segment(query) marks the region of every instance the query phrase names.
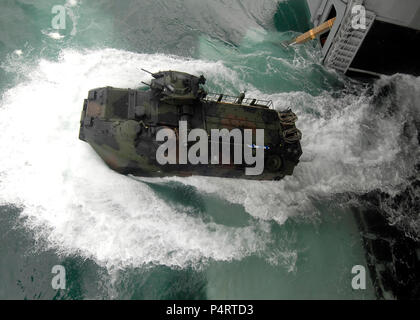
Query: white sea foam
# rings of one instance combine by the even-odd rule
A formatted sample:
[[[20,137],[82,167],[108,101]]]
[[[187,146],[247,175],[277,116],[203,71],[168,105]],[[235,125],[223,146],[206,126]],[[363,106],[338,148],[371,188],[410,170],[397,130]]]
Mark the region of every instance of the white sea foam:
[[[0,203],[21,205],[28,224],[50,245],[66,253],[79,253],[109,267],[137,266],[150,263],[182,267],[199,264],[208,259],[227,261],[261,253],[272,240],[266,226],[252,223],[243,227],[232,227],[206,222],[189,212],[190,208],[173,207],[157,196],[147,185],[116,173],[108,169],[87,144],[77,140],[80,114],[83,100],[89,89],[102,86],[135,87],[142,81],[148,81],[150,76],[140,71],[140,67],[151,70],[177,69],[196,74],[204,73],[216,85],[244,86],[235,73],[220,62],[212,62],[161,55],[136,54],[113,49],[84,52],[65,50],[58,62],[43,60],[31,71],[27,72],[27,80],[6,92],[2,98],[0,106],[0,116],[2,155],[0,159]],[[401,86],[408,86],[412,98],[400,97],[402,108],[397,117],[386,117],[382,110],[378,116],[370,109],[368,96],[362,95],[348,95],[343,98],[333,98],[328,93],[315,98],[302,92],[270,95],[278,109],[292,108],[301,116],[297,126],[303,131],[303,160],[296,169],[295,174],[279,182],[254,182],[202,177],[158,179],[152,181],[176,180],[195,187],[202,192],[215,194],[233,203],[243,205],[246,211],[258,220],[274,220],[282,225],[291,215],[316,213],[312,200],[344,192],[362,193],[377,188],[392,192],[411,175],[413,165],[420,155],[412,140],[403,141],[404,118],[418,101],[418,78],[402,78]],[[248,96],[268,97],[250,86]],[[282,254],[275,254],[276,259],[285,259]]]
[[[69,7],[74,7],[78,5],[80,1],[76,0],[67,0],[65,5]]]
[[[205,178],[197,177],[173,179],[192,185],[201,191],[216,194],[232,202],[243,205],[246,210],[256,218],[276,221],[282,224],[290,216],[303,214],[307,216],[318,213],[313,204],[313,199],[333,199],[335,195],[345,193],[363,194],[370,191],[379,190],[394,195],[409,183],[409,179],[415,172],[415,166],[420,158],[417,137],[417,130],[413,124],[419,123],[420,79],[408,76],[381,79],[376,87],[397,83],[396,91],[397,97],[394,115],[390,115],[386,106],[373,106],[371,96],[363,94],[355,95],[349,94],[340,98],[334,98],[328,93],[315,97],[301,92],[277,94],[269,96],[280,111],[291,107],[300,117],[297,125],[303,132],[302,148],[304,153],[294,175],[279,182],[264,182],[223,180],[219,178]],[[262,94],[254,90],[249,96]],[[407,124],[411,131],[407,136]]]
[[[263,249],[270,236],[254,226],[232,227],[205,222],[200,218],[189,214],[189,208],[173,208],[157,197],[147,185],[110,171],[95,154],[88,145],[78,140],[78,128],[82,103],[89,89],[107,85],[119,87],[136,87],[142,81],[148,81],[150,76],[140,71],[140,67],[155,71],[162,69],[178,69],[197,74],[203,72],[208,75],[220,72],[228,77],[233,74],[220,63],[184,59],[161,55],[144,55],[109,49],[98,51],[81,52],[66,50],[58,62],[41,60],[38,66],[27,74],[28,80],[7,91],[1,99],[0,116],[2,155],[0,159],[0,203],[21,206],[28,225],[50,245],[66,253],[76,252],[111,267],[132,265],[136,266],[151,263],[182,267],[199,263],[208,259],[223,260],[239,259]]]
[[[45,32],[44,34],[51,38],[52,39],[56,40],[60,40],[64,38],[65,36],[60,34],[59,32]]]

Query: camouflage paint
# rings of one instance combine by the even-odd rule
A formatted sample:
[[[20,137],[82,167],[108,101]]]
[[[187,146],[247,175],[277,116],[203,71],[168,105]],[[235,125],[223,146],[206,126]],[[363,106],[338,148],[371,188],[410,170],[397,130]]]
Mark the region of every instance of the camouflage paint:
[[[185,73],[173,71],[154,73],[149,91],[145,91],[107,87],[91,90],[83,105],[79,138],[89,143],[110,168],[120,173],[152,177],[199,175],[250,179],[257,180],[278,180],[287,175],[291,175],[301,156],[300,133],[295,126],[296,117],[290,110],[279,112],[262,105],[248,105],[237,103],[218,102],[206,99],[207,94],[201,86],[205,81],[204,77],[196,77]],[[257,176],[245,176],[245,165],[233,165],[233,151],[230,164],[209,165],[174,164],[160,165],[156,160],[156,152],[161,142],[156,142],[156,132],[163,128],[169,128],[178,133],[180,120],[187,121],[189,130],[197,128],[206,130],[210,137],[211,129],[254,129],[264,129],[264,143],[270,148],[264,151],[265,165],[264,173]],[[293,138],[285,140],[285,133]]]

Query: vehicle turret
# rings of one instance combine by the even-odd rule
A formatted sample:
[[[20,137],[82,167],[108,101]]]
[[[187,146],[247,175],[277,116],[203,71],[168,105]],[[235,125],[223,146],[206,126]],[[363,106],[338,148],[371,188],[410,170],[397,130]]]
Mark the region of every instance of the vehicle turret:
[[[185,73],[176,71],[162,71],[155,73],[151,73],[143,69],[154,77],[151,82],[150,87],[154,95],[158,97],[160,101],[176,105],[185,105],[192,104],[205,97],[207,94],[205,90],[200,86],[205,84],[206,80],[203,75],[199,77]]]

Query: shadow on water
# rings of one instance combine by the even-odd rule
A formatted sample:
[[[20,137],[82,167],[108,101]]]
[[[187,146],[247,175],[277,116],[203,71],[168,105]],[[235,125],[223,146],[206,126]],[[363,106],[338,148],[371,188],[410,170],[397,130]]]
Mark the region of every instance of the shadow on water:
[[[196,271],[189,269],[176,270],[163,266],[155,266],[157,267],[143,269],[139,268],[126,270],[117,274],[117,281],[112,285],[116,290],[115,294],[118,299],[145,300],[157,299],[162,300],[197,300],[206,299],[206,290],[207,282],[205,276],[202,272]]]
[[[308,9],[305,0],[288,0],[278,2],[277,10],[274,16],[274,23],[277,30],[282,32],[291,30],[299,32],[305,32],[311,28],[311,26],[309,22],[310,20]]]
[[[0,259],[0,299],[50,300],[55,299],[91,299],[100,298],[104,296],[100,286],[96,286],[101,282],[101,275],[106,271],[97,265],[94,261],[77,256],[66,256],[46,246],[45,240],[37,238],[34,232],[25,227],[25,219],[20,216],[22,210],[12,206],[0,206],[0,256],[8,259]],[[56,265],[61,265],[65,267],[66,273],[66,289],[53,290],[51,283],[54,276],[51,269]]]
[[[268,244],[263,256],[253,255],[246,257],[240,261],[233,261],[228,264],[215,261],[207,269],[207,294],[209,299],[371,299],[375,297],[371,279],[367,280],[366,290],[359,291],[353,290],[351,284],[353,275],[351,271],[354,265],[366,265],[358,229],[350,211],[343,209],[338,209],[333,202],[325,203],[318,202],[314,204],[317,210],[322,210],[322,215],[309,219],[305,217],[296,217],[288,219],[285,224],[281,225],[274,223],[270,223],[272,241]]]
[[[141,181],[150,187],[159,197],[174,207],[180,207],[180,210],[184,210],[189,214],[201,218],[205,223],[212,222],[231,227],[239,227],[248,226],[253,219],[244,209],[242,205],[234,204],[231,203],[226,200],[213,195],[200,193],[195,187],[186,185],[179,182],[173,181],[161,183],[149,182]]]
[[[44,239],[39,238],[25,227],[25,219],[20,216],[22,210],[12,206],[0,206],[0,256],[8,259],[0,259],[0,299],[51,300],[111,299],[206,299],[206,280],[202,272],[189,269],[178,270],[163,266],[155,266],[140,268],[129,268],[115,272],[110,272],[106,269],[97,265],[94,261],[81,256],[67,255],[48,248]],[[54,290],[51,285],[53,277],[52,268],[57,265],[65,267],[66,279],[66,288]]]

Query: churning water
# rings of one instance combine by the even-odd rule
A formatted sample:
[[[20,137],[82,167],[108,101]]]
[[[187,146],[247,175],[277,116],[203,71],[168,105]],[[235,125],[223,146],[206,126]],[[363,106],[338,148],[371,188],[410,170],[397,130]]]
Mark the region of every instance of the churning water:
[[[372,298],[374,294],[371,283],[363,293],[352,290],[350,269],[357,264],[366,265],[361,239],[349,207],[359,204],[357,196],[377,189],[393,196],[410,185],[420,154],[418,138],[420,79],[404,75],[382,78],[370,86],[350,82],[320,64],[319,49],[312,44],[286,49],[278,44],[307,26],[307,16],[301,2],[255,1],[98,1],[93,2],[73,0],[61,3],[68,9],[66,30],[51,29],[51,9],[58,1],[16,1],[3,4],[0,16],[0,129],[0,215],[1,227],[0,298],[7,298],[191,298]],[[110,170],[87,144],[77,139],[83,100],[89,89],[104,86],[136,88],[150,77],[139,68],[154,71],[172,69],[206,76],[208,90],[235,94],[247,88],[247,95],[272,100],[278,110],[290,108],[299,116],[298,126],[303,133],[303,157],[293,176],[278,182],[255,182],[205,177],[150,179],[122,176]],[[391,224],[400,224],[412,237],[420,236],[419,218],[395,206],[384,207]],[[58,293],[50,288],[52,265],[63,264],[68,272],[68,290]],[[394,89],[377,104],[380,91],[390,86]]]

